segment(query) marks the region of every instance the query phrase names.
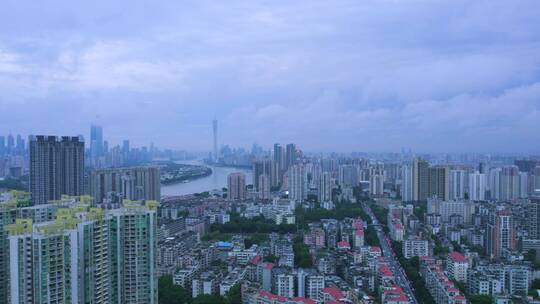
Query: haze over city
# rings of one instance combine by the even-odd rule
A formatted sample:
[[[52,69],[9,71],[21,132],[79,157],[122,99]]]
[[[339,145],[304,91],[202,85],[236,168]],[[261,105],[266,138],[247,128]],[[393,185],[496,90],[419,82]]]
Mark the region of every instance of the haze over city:
[[[538,130],[540,126],[540,4],[536,1],[257,1],[156,1],[148,2],[114,1],[31,3],[24,1],[5,1],[0,12],[0,127],[1,133],[44,134],[74,133],[88,136],[88,126],[93,123],[101,124],[113,144],[130,137],[134,144],[145,145],[152,141],[158,146],[197,151],[211,151],[211,120],[217,118],[220,123],[220,143],[246,147],[255,142],[268,148],[275,142],[294,141],[308,151],[398,151],[403,147],[423,152],[507,152],[530,153],[539,151]]]

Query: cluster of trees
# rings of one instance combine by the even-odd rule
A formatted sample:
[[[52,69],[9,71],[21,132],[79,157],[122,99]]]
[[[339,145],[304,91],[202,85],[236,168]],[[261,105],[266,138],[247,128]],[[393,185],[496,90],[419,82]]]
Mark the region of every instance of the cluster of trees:
[[[275,232],[283,234],[296,232],[296,225],[290,224],[283,224],[277,225],[272,221],[265,218],[261,216],[250,219],[245,218],[240,216],[236,214],[232,214],[230,222],[223,224],[214,223],[211,227],[211,232],[218,231],[222,233],[244,233],[248,234],[257,233],[268,233]]]
[[[312,259],[311,255],[309,251],[309,247],[303,243],[303,238],[299,236],[295,238],[293,246],[294,255],[294,262],[296,267],[307,268],[312,267],[313,265]]]
[[[226,296],[212,295],[201,295],[195,298],[191,298],[191,293],[182,287],[173,284],[172,276],[168,275],[159,278],[158,283],[158,302],[161,304],[234,304],[242,304],[240,285],[238,284],[232,287],[229,291]]]
[[[327,210],[319,207],[308,209],[301,207],[296,208],[295,212],[296,220],[299,226],[305,228],[308,223],[320,221],[322,219],[326,219],[331,218],[341,220],[347,217],[352,218],[360,216],[364,212],[359,204],[355,204],[348,202],[343,201],[337,203],[335,208],[331,210]]]
[[[426,288],[424,281],[420,275],[420,263],[418,257],[414,257],[408,260],[403,256],[402,251],[402,243],[397,241],[393,241],[392,244],[393,249],[398,258],[399,262],[405,271],[408,279],[412,284],[414,291],[416,297],[419,303],[435,303],[432,297]]]
[[[0,189],[16,190],[21,191],[28,191],[28,189],[27,185],[20,180],[18,179],[7,178],[3,180],[0,180]]]
[[[364,237],[366,244],[370,245],[371,246],[379,246],[380,248],[380,242],[378,238],[377,234],[373,226],[368,226],[364,233]]]

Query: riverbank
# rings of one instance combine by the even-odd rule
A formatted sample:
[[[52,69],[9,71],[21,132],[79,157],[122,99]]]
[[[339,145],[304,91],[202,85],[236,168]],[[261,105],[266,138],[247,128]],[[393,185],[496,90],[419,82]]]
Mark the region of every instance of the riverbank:
[[[211,168],[205,166],[197,165],[185,164],[181,164],[173,162],[169,162],[163,165],[162,164],[160,181],[162,185],[172,185],[176,184],[189,182],[212,175],[213,172]]]

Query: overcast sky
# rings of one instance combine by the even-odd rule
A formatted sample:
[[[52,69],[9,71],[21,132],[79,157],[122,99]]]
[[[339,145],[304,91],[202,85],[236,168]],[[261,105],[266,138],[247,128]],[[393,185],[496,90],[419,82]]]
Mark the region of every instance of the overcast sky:
[[[136,146],[154,142],[157,146],[202,151],[211,150],[211,121],[216,116],[219,121],[219,143],[248,146],[255,142],[267,147],[276,142],[295,142],[307,151],[398,151],[403,147],[424,152],[514,152],[539,153],[540,147],[540,1],[484,1],[368,1],[364,0],[210,1],[57,1],[3,0],[0,10],[0,133],[83,134],[88,138],[90,123],[103,125],[105,137],[114,144],[129,137]]]

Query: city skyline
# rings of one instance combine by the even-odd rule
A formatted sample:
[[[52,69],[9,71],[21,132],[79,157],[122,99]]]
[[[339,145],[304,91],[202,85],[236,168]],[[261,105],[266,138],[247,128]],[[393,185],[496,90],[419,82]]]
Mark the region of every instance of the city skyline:
[[[137,146],[154,142],[157,146],[194,151],[212,151],[212,118],[219,119],[219,142],[245,147],[254,142],[269,148],[274,142],[294,142],[310,151],[354,151],[383,152],[398,151],[403,147],[424,152],[539,152],[536,130],[540,128],[539,29],[537,17],[540,7],[537,2],[461,1],[448,3],[375,1],[371,2],[341,1],[329,3],[321,1],[275,2],[271,4],[232,2],[221,4],[205,2],[172,3],[160,2],[151,6],[121,3],[113,5],[101,3],[77,4],[61,1],[47,7],[16,2],[8,3],[0,14],[0,108],[0,129],[5,133],[40,134],[62,134],[67,125],[74,135],[87,134],[89,124],[102,125],[111,143],[128,138]]]

